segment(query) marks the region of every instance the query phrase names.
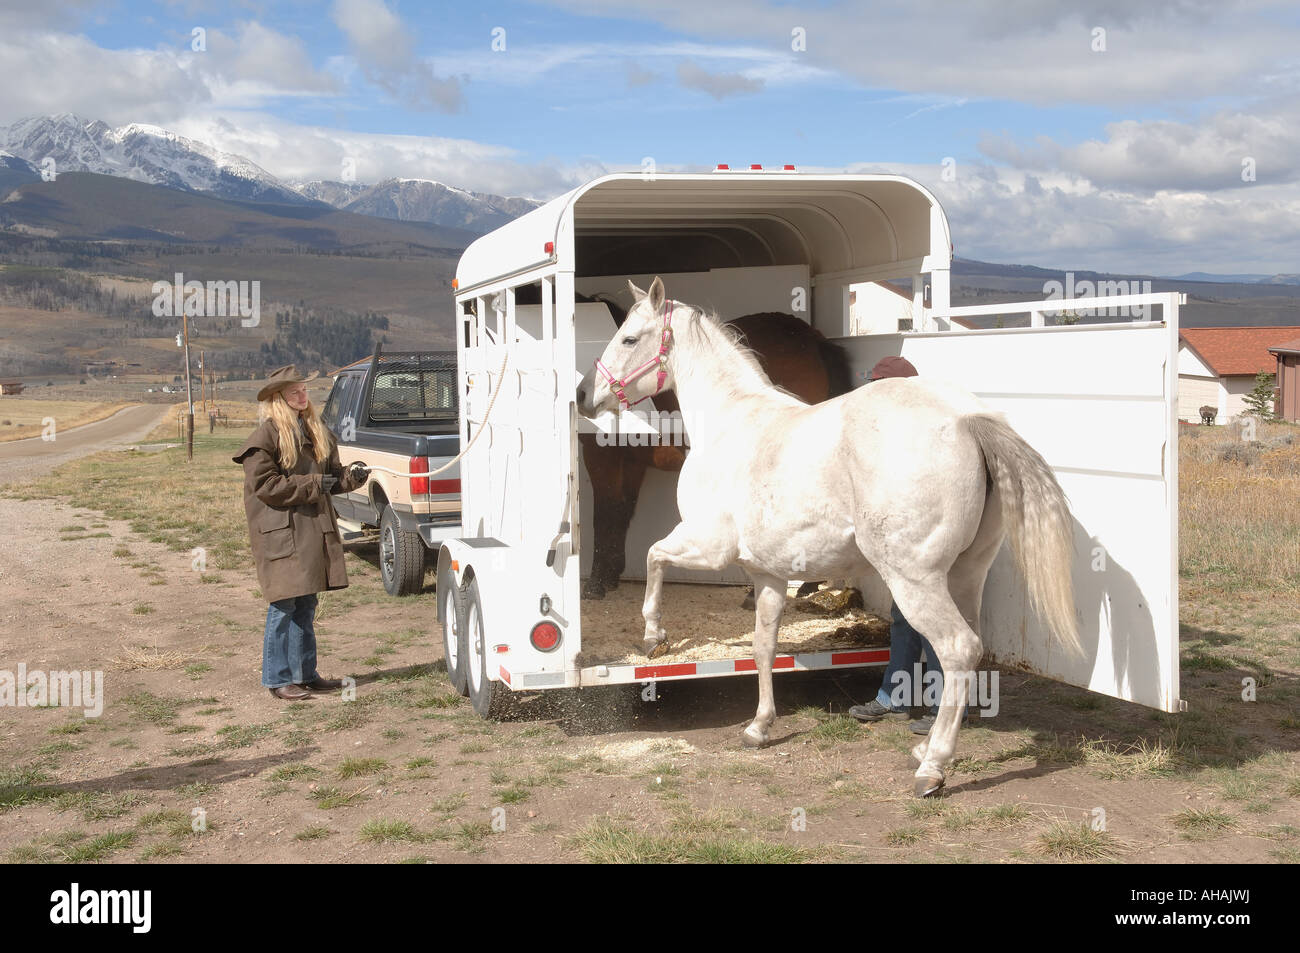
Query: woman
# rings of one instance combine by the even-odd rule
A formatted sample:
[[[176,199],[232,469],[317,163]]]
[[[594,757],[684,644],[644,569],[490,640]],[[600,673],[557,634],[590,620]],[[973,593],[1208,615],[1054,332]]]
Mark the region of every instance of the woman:
[[[262,683],[277,698],[291,700],[310,699],[311,692],[341,689],[343,681],[321,678],[316,667],[316,646],[313,623],[318,591],[344,588],[348,585],[340,536],[329,494],[352,491],[365,484],[370,472],[359,463],[343,471],[334,437],[321,421],[307,395],[306,383],[318,376],[299,377],[293,364],[276,369],[258,393],[260,424],[233,459],[244,466],[243,499],[261,591],[270,604],[265,627]]]

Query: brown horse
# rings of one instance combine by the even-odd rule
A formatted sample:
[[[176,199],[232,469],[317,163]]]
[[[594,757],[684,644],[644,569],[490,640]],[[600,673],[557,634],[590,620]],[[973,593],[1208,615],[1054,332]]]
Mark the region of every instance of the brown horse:
[[[593,489],[594,548],[591,574],[583,590],[583,598],[603,598],[607,590],[616,588],[625,566],[626,537],[647,468],[678,472],[685,460],[685,448],[667,445],[649,446],[601,445],[593,434],[580,436],[583,458]],[[743,335],[743,344],[752,349],[771,381],[811,404],[852,391],[852,380],[846,353],[802,320],[785,313],[767,312],[747,315],[728,322]],[[659,413],[675,413],[680,409],[674,394],[667,390],[653,399]],[[606,301],[620,326],[627,313]]]

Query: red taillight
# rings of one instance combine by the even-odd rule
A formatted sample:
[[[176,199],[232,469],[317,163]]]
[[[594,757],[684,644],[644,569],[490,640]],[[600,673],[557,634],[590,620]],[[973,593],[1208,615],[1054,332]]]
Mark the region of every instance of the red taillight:
[[[727,171],[730,169],[729,164],[717,164],[716,171]]]
[[[783,169],[785,171],[795,171],[795,164],[784,164]]]
[[[540,651],[547,652],[552,651],[559,646],[561,639],[561,632],[553,622],[543,621],[536,624],[531,631],[530,640],[535,648]]]
[[[554,241],[549,241],[544,244],[544,253],[547,255],[554,255]]]
[[[426,478],[414,478],[410,480],[410,490],[413,497],[417,495],[428,495],[430,479]],[[428,472],[428,457],[412,456],[409,460],[409,468],[408,472],[412,474]]]
[[[762,164],[751,164],[750,169],[753,170],[762,170]]]
[[[431,494],[459,494],[461,490],[461,484],[459,479],[442,480],[434,479],[428,479],[428,492]]]

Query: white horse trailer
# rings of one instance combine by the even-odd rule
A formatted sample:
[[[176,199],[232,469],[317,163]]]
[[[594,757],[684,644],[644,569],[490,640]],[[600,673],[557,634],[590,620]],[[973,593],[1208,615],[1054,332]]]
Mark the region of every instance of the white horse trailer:
[[[661,274],[670,297],[732,317],[761,310],[794,312],[846,349],[859,382],[882,356],[901,353],[925,376],[943,377],[979,395],[1044,456],[1067,494],[1075,521],[1074,587],[1083,661],[1053,652],[1005,545],[987,579],[980,629],[987,653],[999,663],[1170,712],[1179,710],[1177,563],[1177,362],[1179,294],[1154,294],[1073,300],[1071,310],[1137,308],[1139,319],[1048,327],[1043,317],[1062,307],[1058,300],[956,308],[948,305],[952,249],[946,217],[933,194],[904,176],[719,171],[712,174],[614,174],[595,179],[473,242],[458,263],[455,294],[461,416],[463,538],[444,541],[438,556],[437,597],[450,678],[484,717],[497,713],[511,692],[740,674],[755,671],[753,659],[713,658],[606,664],[582,654],[584,621],[579,579],[590,564],[591,491],[579,458],[579,432],[616,430],[615,417],[589,422],[575,411],[575,386],[614,333],[614,321],[603,304],[578,303],[581,296],[625,292],[629,278],[644,286]],[[913,330],[849,337],[850,285],[894,279],[912,282]],[[627,579],[644,579],[645,551],[676,524],[675,474],[650,470],[627,539]],[[886,648],[777,655],[777,672],[886,664]],[[1030,314],[1030,327],[970,330],[953,320],[962,316]],[[718,574],[669,569],[667,580],[728,584],[748,581],[736,567]],[[862,581],[868,608],[888,617],[890,596],[878,579]],[[671,599],[664,622],[674,632]]]

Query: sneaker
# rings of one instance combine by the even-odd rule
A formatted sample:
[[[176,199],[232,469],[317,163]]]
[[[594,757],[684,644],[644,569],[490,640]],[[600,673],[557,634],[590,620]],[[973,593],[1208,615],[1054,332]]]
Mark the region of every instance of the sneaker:
[[[877,721],[889,715],[901,715],[906,714],[906,709],[900,708],[890,708],[880,704],[874,697],[867,704],[851,706],[848,710],[849,715],[862,722],[872,722]]]

